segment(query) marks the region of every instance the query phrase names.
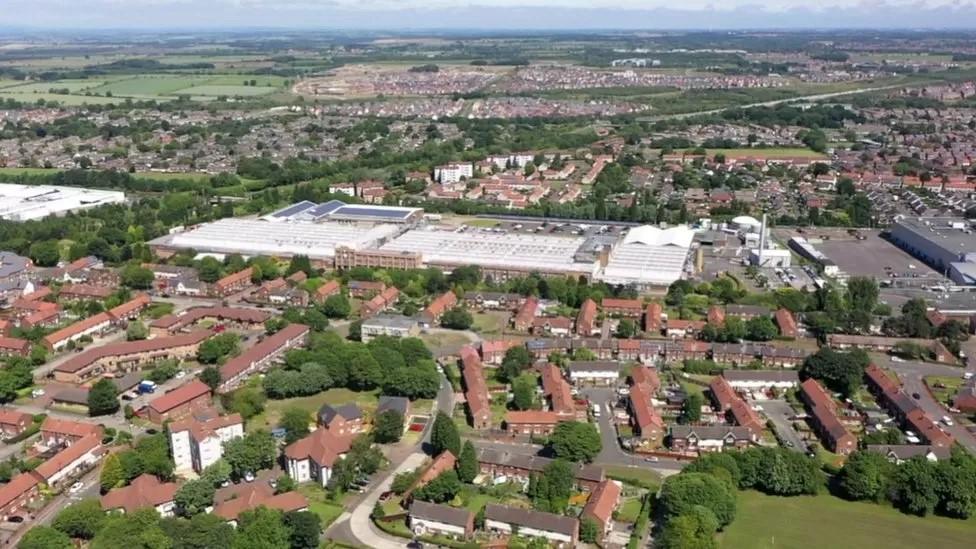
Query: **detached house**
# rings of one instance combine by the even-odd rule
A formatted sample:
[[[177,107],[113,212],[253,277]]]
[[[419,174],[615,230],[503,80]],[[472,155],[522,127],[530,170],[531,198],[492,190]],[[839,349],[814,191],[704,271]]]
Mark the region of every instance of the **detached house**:
[[[331,477],[333,467],[337,459],[345,454],[349,449],[353,440],[353,436],[341,436],[331,432],[327,429],[318,429],[306,437],[287,446],[284,452],[287,472],[292,479],[299,483],[313,481],[325,487]]]

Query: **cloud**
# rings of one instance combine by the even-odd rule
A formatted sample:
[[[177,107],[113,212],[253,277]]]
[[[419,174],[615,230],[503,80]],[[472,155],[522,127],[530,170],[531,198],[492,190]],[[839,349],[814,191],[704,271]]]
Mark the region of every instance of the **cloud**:
[[[824,0],[814,3],[804,0],[768,0],[758,5],[756,0],[684,0],[677,5],[673,0],[2,0],[5,26],[82,28],[130,28],[134,29],[275,27],[333,29],[457,29],[538,30],[585,28],[658,29],[687,28],[801,28],[828,27],[865,28],[917,27],[976,28],[976,11],[971,0]]]

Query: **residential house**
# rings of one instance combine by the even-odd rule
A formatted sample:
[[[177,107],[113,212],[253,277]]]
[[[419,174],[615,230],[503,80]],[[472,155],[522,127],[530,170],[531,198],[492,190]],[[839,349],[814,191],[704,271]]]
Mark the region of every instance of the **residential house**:
[[[167,420],[179,420],[190,416],[193,412],[212,405],[211,388],[201,381],[195,379],[150,401],[147,407],[146,417],[154,423],[161,424]]]
[[[523,411],[508,411],[505,416],[505,429],[514,436],[531,436],[546,437],[552,434],[559,422],[568,420],[569,418],[557,412],[537,410],[527,410]]]
[[[930,462],[944,461],[951,457],[951,449],[947,447],[939,447],[927,445],[907,444],[900,445],[867,445],[866,450],[870,452],[882,454],[890,461],[896,464],[900,464],[916,457],[922,457]]]
[[[784,308],[776,309],[775,316],[775,320],[780,332],[780,336],[793,339],[797,338],[799,334],[795,318],[792,312]]]
[[[573,361],[566,368],[571,382],[577,386],[584,385],[595,385],[606,386],[615,385],[620,377],[620,364],[615,362],[605,361]]]
[[[420,313],[420,323],[426,327],[431,327],[437,324],[440,320],[441,316],[456,305],[458,301],[456,294],[452,291],[447,291],[436,298]]]
[[[773,388],[783,390],[794,388],[799,385],[799,378],[797,372],[789,370],[753,370],[725,369],[722,375],[735,391],[767,391]]]
[[[354,436],[336,434],[327,429],[318,429],[306,437],[287,446],[284,451],[286,470],[289,476],[298,483],[314,481],[323,487],[327,485],[332,474],[332,469],[337,459],[343,456],[348,452]]]
[[[663,317],[663,308],[659,302],[651,302],[646,307],[644,315],[644,331],[649,334],[659,334],[661,333]]]
[[[622,491],[621,483],[606,478],[592,492],[580,516],[584,519],[590,519],[596,522],[600,527],[601,539],[607,538],[613,528],[613,514],[619,504]]]
[[[441,535],[459,539],[468,539],[474,534],[474,512],[461,508],[456,508],[445,505],[429,503],[424,501],[415,500],[410,504],[409,515],[409,525],[413,533],[418,536],[435,535]]]
[[[518,310],[513,320],[513,325],[516,330],[521,331],[527,331],[533,327],[534,319],[537,313],[539,305],[537,298],[531,296],[527,297]]]
[[[685,425],[672,425],[670,431],[670,445],[672,450],[684,453],[698,453],[722,451],[730,449],[740,449],[748,447],[754,439],[753,435],[748,428],[740,426],[712,425],[701,426]]]
[[[253,267],[247,267],[241,271],[226,276],[216,281],[210,288],[211,294],[216,297],[226,297],[230,295],[241,291],[253,285],[251,279],[253,272]]]
[[[363,320],[361,324],[361,341],[368,342],[377,336],[386,336],[399,338],[416,336],[419,332],[420,328],[415,318],[400,315],[380,314]]]
[[[344,436],[358,434],[365,430],[363,414],[361,409],[354,403],[347,403],[339,406],[333,406],[329,404],[324,404],[319,410],[317,419],[319,425],[331,431],[340,436]]]
[[[34,423],[32,415],[9,408],[0,409],[0,436],[6,440],[18,436]]]
[[[603,298],[601,305],[603,312],[608,315],[632,318],[640,318],[645,309],[640,300],[632,299]]]
[[[214,504],[213,514],[235,525],[241,513],[261,507],[279,511],[285,513],[309,510],[308,500],[301,494],[294,491],[276,494],[274,489],[266,482],[254,482],[245,484],[234,497]]]
[[[587,337],[591,336],[598,332],[599,327],[595,324],[597,312],[597,305],[592,299],[587,298],[582,305],[576,319],[576,334],[580,336]]]
[[[485,529],[491,532],[534,538],[543,538],[558,547],[574,547],[578,541],[579,529],[579,522],[576,518],[520,508],[504,506],[495,504],[487,504],[485,508]]]
[[[483,371],[483,366],[477,352],[472,346],[464,346],[460,352],[462,371],[462,376],[465,387],[465,398],[468,405],[469,418],[474,428],[479,429],[485,429],[491,427],[491,416],[490,401]]]
[[[176,483],[165,483],[158,480],[156,476],[144,473],[132,481],[128,486],[113,489],[101,497],[101,507],[105,512],[117,511],[130,514],[140,509],[151,508],[155,510],[163,517],[173,516],[176,510],[175,495],[179,487]]]
[[[823,441],[826,448],[832,452],[844,455],[848,455],[857,449],[857,438],[849,432],[837,416],[837,407],[832,398],[816,380],[811,378],[801,383],[801,395],[810,412],[813,425]]]
[[[267,369],[288,350],[302,346],[306,343],[309,332],[309,327],[303,324],[289,324],[277,332],[266,337],[239,355],[229,360],[220,368],[221,380],[220,391],[227,391],[232,389],[253,373]]]

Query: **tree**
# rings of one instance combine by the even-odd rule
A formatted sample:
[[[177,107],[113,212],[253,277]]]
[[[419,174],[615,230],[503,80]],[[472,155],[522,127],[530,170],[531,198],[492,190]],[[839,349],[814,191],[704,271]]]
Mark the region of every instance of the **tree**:
[[[479,471],[479,466],[476,451],[471,441],[465,441],[460,454],[456,463],[456,469],[458,473],[459,480],[464,483],[472,483]]]
[[[297,406],[293,406],[285,410],[279,423],[278,426],[286,430],[286,436],[285,440],[286,444],[290,444],[307,436],[310,432],[309,426],[312,422],[311,414],[307,411]]]
[[[391,491],[398,495],[401,495],[411,488],[420,475],[420,470],[413,471],[408,471],[396,474],[391,485]]]
[[[102,494],[110,490],[121,485],[125,482],[125,477],[119,456],[115,453],[110,453],[106,458],[100,476],[100,483]]]
[[[294,255],[292,258],[286,271],[286,277],[298,272],[304,272],[308,277],[312,277],[317,274],[316,270],[312,267],[309,257],[305,255]]]
[[[413,492],[413,496],[417,499],[434,503],[444,503],[452,500],[460,491],[462,486],[457,473],[454,469],[445,471],[423,486]]]
[[[774,338],[778,333],[777,327],[773,321],[769,316],[757,316],[750,319],[746,322],[746,329],[748,339],[756,341],[768,341]]]
[[[689,424],[701,421],[701,409],[704,404],[704,399],[701,393],[691,392],[682,404],[682,410],[680,418],[682,423]]]
[[[28,254],[35,265],[42,267],[52,267],[56,265],[60,259],[60,250],[57,240],[47,240],[45,241],[36,242],[30,246]]]
[[[104,522],[104,526],[99,529],[91,544],[89,549],[116,549],[123,547],[130,549],[170,549],[173,544],[159,525],[159,516],[155,509],[149,508],[143,508],[132,513],[108,515]]]
[[[624,318],[619,321],[616,330],[616,337],[621,338],[632,338],[637,334],[638,330],[636,323],[632,319]]]
[[[110,379],[102,378],[91,387],[88,396],[88,401],[89,415],[93,417],[97,416],[113,414],[118,411],[120,407],[117,394],[117,387]]]
[[[266,400],[266,396],[259,388],[251,387],[245,387],[235,391],[229,395],[224,397],[225,407],[228,411],[239,413],[244,419],[248,419],[263,412]]]
[[[145,340],[148,336],[148,330],[143,322],[138,320],[134,320],[128,323],[126,330],[126,341]]]
[[[269,468],[273,466],[277,453],[277,446],[271,434],[263,430],[248,432],[244,437],[233,439],[224,443],[224,453],[223,458],[231,467],[234,476],[238,478],[242,477],[247,473],[254,473],[262,469]]]
[[[574,421],[558,423],[549,439],[548,443],[556,457],[575,462],[591,462],[602,449],[601,437],[593,424]]]
[[[533,501],[533,506],[543,511],[557,513],[563,513],[567,507],[573,489],[574,477],[572,466],[567,460],[557,459],[548,464],[540,475],[533,475],[534,479],[530,477],[530,486],[527,492],[529,496]]]
[[[719,526],[718,520],[713,512],[705,506],[695,505],[688,513],[670,519],[663,527],[657,546],[663,549],[713,549],[717,547],[715,533]]]
[[[513,397],[512,403],[515,409],[520,410],[527,410],[531,409],[535,402],[537,380],[535,376],[531,374],[522,374],[512,383]]]
[[[378,443],[393,443],[399,441],[402,436],[404,427],[404,418],[402,414],[395,410],[385,410],[376,416],[374,423],[373,434],[374,440]]]
[[[596,543],[600,537],[600,527],[596,520],[591,517],[586,517],[581,520],[579,534],[580,541],[591,544]]]
[[[443,313],[440,320],[441,326],[445,328],[459,330],[467,330],[473,325],[473,318],[470,312],[461,307],[455,307]]]
[[[172,541],[173,545],[172,549],[230,549],[234,541],[235,531],[233,527],[219,516],[207,513],[201,513],[188,520],[177,518],[162,519],[159,526]]]
[[[523,346],[514,346],[507,350],[503,358],[499,371],[500,377],[502,380],[510,382],[515,380],[521,373],[523,369],[527,368],[533,363],[533,358],[530,352]]]
[[[238,334],[229,332],[225,332],[206,340],[198,347],[197,357],[199,362],[203,364],[216,364],[221,359],[238,351],[240,342]]]
[[[239,527],[233,545],[233,549],[289,549],[291,541],[289,529],[284,523],[281,511],[270,509],[262,506],[252,510],[242,512],[239,517]]]
[[[200,478],[209,482],[212,486],[217,487],[230,479],[232,472],[230,465],[223,459],[219,459],[204,469],[200,476]]]
[[[58,530],[51,527],[41,525],[32,527],[21,539],[18,545],[18,549],[73,549],[74,545],[68,535]]]
[[[866,353],[857,350],[848,352],[836,351],[829,347],[825,347],[806,358],[800,371],[800,375],[802,379],[814,378],[825,384],[829,389],[839,392],[845,397],[849,397],[856,393],[862,381],[865,369],[869,363],[869,359]]]
[[[91,540],[101,528],[105,521],[105,514],[101,507],[100,502],[96,499],[87,499],[67,506],[58,513],[51,524],[53,528],[73,538]]]
[[[461,450],[461,440],[457,428],[452,418],[442,411],[438,411],[433,424],[430,441],[434,455],[439,455],[442,451],[447,450],[451,451],[457,457]]]
[[[845,497],[852,500],[866,500],[879,501],[886,496],[892,470],[892,465],[883,454],[875,452],[861,451],[853,454],[848,458],[838,476],[838,486]]]
[[[720,527],[730,524],[735,517],[736,497],[730,485],[709,474],[703,473],[683,473],[666,478],[661,488],[659,498],[659,506],[664,517],[669,520],[679,516],[691,513],[696,505],[702,505],[711,511],[717,519]]]
[[[329,318],[338,319],[344,319],[348,317],[351,312],[351,305],[347,297],[343,293],[339,293],[330,296],[326,298],[321,307],[321,311]]]
[[[215,258],[208,256],[200,260],[198,268],[198,278],[202,281],[208,283],[213,283],[220,279],[223,275],[223,265]]]
[[[174,495],[174,499],[179,513],[183,516],[190,517],[205,511],[207,507],[212,506],[214,501],[215,487],[210,481],[203,479],[189,480],[181,486]]]
[[[895,505],[906,512],[922,516],[929,514],[934,511],[939,502],[938,485],[938,479],[935,473],[935,468],[923,457],[916,457],[905,462],[897,467],[892,482],[892,498]]]
[[[198,375],[199,379],[209,387],[210,387],[211,391],[216,391],[220,385],[222,380],[219,369],[213,366],[208,366]]]
[[[135,289],[151,289],[154,279],[154,275],[152,271],[137,264],[130,263],[121,269],[120,274],[120,279],[123,285]]]
[[[300,511],[298,512],[289,512],[284,514],[284,522],[290,531],[290,545],[292,549],[315,549],[319,547],[320,542],[319,538],[322,532],[321,519],[314,513],[306,511]]]

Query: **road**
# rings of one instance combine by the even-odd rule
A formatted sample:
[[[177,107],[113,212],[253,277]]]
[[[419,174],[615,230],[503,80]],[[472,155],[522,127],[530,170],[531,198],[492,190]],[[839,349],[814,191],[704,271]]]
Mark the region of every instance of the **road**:
[[[389,490],[396,474],[415,469],[428,459],[423,446],[429,442],[433,421],[430,421],[420,442],[414,447],[413,452],[406,456],[400,463],[394,464],[389,473],[373,486],[351,512],[343,514],[324,534],[325,539],[335,539],[377,549],[400,549],[405,546],[403,539],[386,534],[377,529],[370,516],[381,495]],[[454,392],[448,380],[442,375],[441,386],[436,399],[436,412],[444,412],[451,416],[454,405]]]
[[[777,433],[784,442],[792,443],[791,449],[798,452],[804,452],[806,445],[794,428],[790,419],[796,414],[792,407],[784,400],[766,400],[762,401],[751,401],[750,404],[755,404],[761,406],[764,414],[768,417],[775,427]]]
[[[33,519],[26,523],[7,540],[6,545],[14,548],[19,542],[21,537],[34,526],[49,524],[58,513],[66,506],[85,499],[96,498],[100,496],[99,476],[101,467],[97,466],[76,481],[82,483],[82,488],[74,494],[69,494],[66,488],[64,493],[57,495],[42,508],[39,512],[34,515]]]
[[[923,378],[927,376],[938,376],[961,377],[964,371],[962,368],[940,364],[910,361],[902,362],[892,362],[888,356],[872,355],[879,366],[888,368],[896,373],[902,382],[904,390],[910,395],[918,394],[919,398],[914,400],[934,421],[939,422],[939,427],[954,436],[956,441],[972,453],[976,455],[976,437],[957,421],[953,426],[947,426],[940,421],[941,417],[950,415],[947,409],[932,396],[924,382]]]

